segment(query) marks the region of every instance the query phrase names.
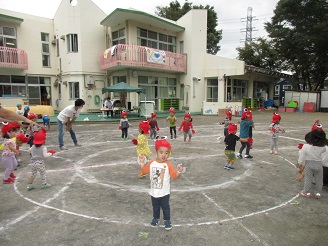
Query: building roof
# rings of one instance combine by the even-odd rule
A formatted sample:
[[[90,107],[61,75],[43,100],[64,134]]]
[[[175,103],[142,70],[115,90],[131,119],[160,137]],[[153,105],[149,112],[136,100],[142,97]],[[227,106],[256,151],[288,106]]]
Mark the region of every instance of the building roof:
[[[274,77],[285,78],[293,78],[293,75],[288,74],[275,71],[268,69],[258,67],[250,65],[245,65],[245,72],[259,73],[260,74],[269,75]]]
[[[11,23],[20,25],[20,24],[25,20],[17,17],[1,14],[0,15],[0,21],[8,22]]]
[[[110,26],[115,26],[121,23],[125,23],[126,21],[131,20],[136,21],[142,23],[151,23],[152,25],[153,26],[176,32],[184,31],[186,29],[183,27],[178,25],[173,21],[166,19],[137,10],[133,9],[126,9],[116,8],[113,12],[108,15],[105,19],[100,22],[100,25],[112,27]]]

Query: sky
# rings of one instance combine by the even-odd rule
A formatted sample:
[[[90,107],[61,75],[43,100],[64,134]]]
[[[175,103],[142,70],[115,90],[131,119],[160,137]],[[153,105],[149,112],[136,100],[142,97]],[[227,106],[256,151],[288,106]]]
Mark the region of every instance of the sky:
[[[235,58],[238,56],[237,47],[243,47],[246,34],[242,29],[246,30],[246,19],[248,11],[248,7],[252,8],[252,15],[253,19],[252,24],[253,29],[252,38],[267,37],[267,33],[264,29],[264,23],[270,21],[274,10],[279,0],[190,0],[188,1],[194,5],[213,6],[218,18],[218,29],[223,31],[222,35],[223,37],[219,44],[221,48],[217,55],[229,58]],[[0,0],[0,8],[24,13],[49,18],[53,18],[59,5],[62,0],[5,0]],[[122,0],[118,1],[110,0],[92,0],[104,13],[108,15],[117,8],[132,8],[152,14],[154,14],[157,6],[165,7],[174,0]],[[185,0],[178,0],[181,6],[184,4]],[[84,0],[76,0],[80,1]]]

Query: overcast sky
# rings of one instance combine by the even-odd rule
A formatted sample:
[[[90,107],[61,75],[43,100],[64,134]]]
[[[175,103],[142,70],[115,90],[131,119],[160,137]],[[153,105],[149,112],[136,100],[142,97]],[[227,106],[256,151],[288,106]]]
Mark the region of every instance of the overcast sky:
[[[217,55],[230,58],[236,58],[238,54],[236,48],[243,45],[246,33],[241,30],[246,28],[247,9],[251,6],[253,19],[252,26],[254,30],[252,33],[252,38],[262,37],[266,37],[263,22],[270,21],[274,10],[279,0],[193,0],[195,1],[189,0],[194,5],[198,5],[202,4],[204,6],[208,5],[213,6],[218,16],[218,28],[223,30],[223,37],[219,44],[221,48]],[[49,18],[53,18],[61,0],[0,0],[0,8]],[[113,0],[92,0],[99,8],[107,14],[109,14],[117,8],[132,8],[153,14],[154,14],[157,6],[167,6],[174,0],[121,0],[117,1]],[[185,0],[179,0],[180,5],[184,4]],[[70,0],[62,0],[66,2]]]

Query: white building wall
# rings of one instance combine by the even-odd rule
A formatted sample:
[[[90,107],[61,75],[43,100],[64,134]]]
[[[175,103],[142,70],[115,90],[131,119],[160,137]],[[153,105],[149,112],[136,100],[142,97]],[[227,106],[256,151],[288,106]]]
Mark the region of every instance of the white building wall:
[[[180,80],[181,83],[184,84],[184,106],[189,108],[190,111],[196,112],[200,112],[202,107],[202,102],[204,99],[205,88],[204,87],[204,73],[207,37],[207,9],[193,9],[186,14],[177,21],[178,25],[185,27],[185,31],[178,36],[178,41],[176,42],[183,41],[184,43],[184,51],[187,55],[187,72],[185,75],[181,75]],[[196,80],[197,81],[193,80],[193,77],[202,79],[200,81]]]
[[[61,74],[61,81],[76,82],[80,82],[80,96],[86,103],[83,111],[100,110],[102,103],[101,99],[98,105],[95,99],[102,98],[102,94],[101,89],[106,86],[106,75],[105,71],[100,70],[100,54],[105,48],[105,33],[104,28],[100,24],[101,20],[105,18],[106,14],[102,11],[90,0],[78,1],[76,6],[72,7],[68,1],[62,1],[54,17],[54,32],[59,41],[60,56],[57,58],[58,64],[62,64],[58,68],[57,74]],[[69,105],[74,103],[75,99],[69,99],[69,86],[63,85],[61,87],[62,91],[58,111]],[[68,53],[66,35],[68,34],[78,34],[78,53]],[[94,85],[88,85],[87,80],[87,75],[92,75],[95,81]],[[56,89],[58,95],[58,86]],[[60,38],[65,36],[65,39]]]

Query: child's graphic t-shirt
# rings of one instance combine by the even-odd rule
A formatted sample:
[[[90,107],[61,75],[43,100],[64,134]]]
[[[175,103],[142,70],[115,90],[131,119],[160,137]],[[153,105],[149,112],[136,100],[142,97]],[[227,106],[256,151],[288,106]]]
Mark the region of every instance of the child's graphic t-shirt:
[[[142,168],[142,173],[149,173],[150,180],[151,184],[151,187],[149,193],[152,196],[156,198],[165,196],[169,194],[170,194],[170,177],[175,178],[179,177],[172,163],[168,161],[164,162],[165,163],[160,163],[155,160],[154,160],[152,161],[151,161],[146,165]]]

